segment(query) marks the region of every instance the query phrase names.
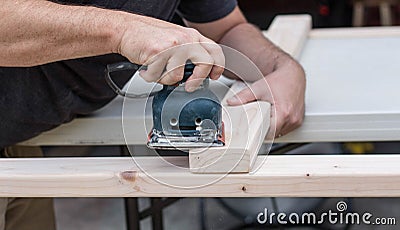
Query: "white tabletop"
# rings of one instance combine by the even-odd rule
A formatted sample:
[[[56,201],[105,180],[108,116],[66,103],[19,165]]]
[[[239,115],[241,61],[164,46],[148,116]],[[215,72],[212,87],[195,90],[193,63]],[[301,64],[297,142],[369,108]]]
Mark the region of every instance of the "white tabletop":
[[[300,62],[305,68],[307,75],[306,106],[306,115],[304,125],[299,129],[284,137],[280,141],[296,142],[341,141],[359,141],[400,140],[400,37],[392,37],[376,38],[361,38],[309,39],[300,58]]]
[[[369,38],[310,38],[307,43],[299,60],[307,72],[306,113],[304,124],[300,128],[289,134],[276,140],[278,142],[312,142],[335,141],[379,141],[400,140],[400,37],[373,37]],[[24,144],[37,145],[116,145],[126,144],[123,133],[122,122],[135,134],[128,144],[145,144],[148,131],[151,127],[151,111],[149,105],[145,116],[143,110],[146,104],[146,99],[129,100],[122,119],[123,98],[115,98],[109,105],[87,117],[80,118],[26,142]],[[214,87],[222,96],[227,90],[217,83]]]

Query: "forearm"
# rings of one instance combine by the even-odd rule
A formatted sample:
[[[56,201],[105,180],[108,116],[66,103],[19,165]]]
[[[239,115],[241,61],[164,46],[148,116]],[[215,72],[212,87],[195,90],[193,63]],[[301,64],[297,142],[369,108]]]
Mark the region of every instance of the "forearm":
[[[300,65],[295,61],[286,53],[276,46],[270,41],[264,37],[260,30],[254,26],[248,23],[242,23],[237,25],[225,34],[220,41],[221,44],[231,47],[237,50],[247,56],[250,60],[256,64],[263,74],[265,76],[276,70],[284,65],[289,65],[297,67],[302,72]],[[250,79],[244,79],[247,80],[253,81],[257,79],[252,79],[251,80],[251,76],[246,76],[250,78]]]
[[[113,11],[92,7],[62,5],[42,0],[28,0],[24,1],[4,0],[0,7],[0,14],[2,18],[0,22],[0,66],[31,66],[61,60],[91,56],[115,52],[117,51],[119,38],[122,32],[122,27],[118,27],[118,23],[126,20],[128,14],[123,12]]]

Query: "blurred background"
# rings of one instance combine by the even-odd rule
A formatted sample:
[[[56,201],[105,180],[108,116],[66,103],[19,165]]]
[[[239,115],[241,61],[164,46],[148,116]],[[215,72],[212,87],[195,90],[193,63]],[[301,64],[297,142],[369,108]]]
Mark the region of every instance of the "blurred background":
[[[400,25],[400,5],[398,0],[310,0],[250,0],[238,0],[239,5],[248,20],[255,25],[262,29],[267,29],[275,16],[279,14],[310,14],[313,19],[313,27],[316,28],[342,27],[359,26]],[[178,16],[175,16],[175,23],[183,24]],[[388,3],[389,9],[383,10],[382,3]],[[386,23],[384,18],[391,18],[391,23]]]

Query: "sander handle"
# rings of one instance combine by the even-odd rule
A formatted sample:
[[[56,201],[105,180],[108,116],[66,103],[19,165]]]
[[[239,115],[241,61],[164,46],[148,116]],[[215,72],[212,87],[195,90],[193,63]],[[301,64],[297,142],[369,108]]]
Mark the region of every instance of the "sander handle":
[[[133,70],[138,71],[139,69],[143,70],[147,70],[147,66],[135,64],[130,62],[121,62],[117,63],[109,64],[106,66],[105,73],[105,79],[107,83],[115,93],[121,96],[131,98],[142,98],[151,97],[158,93],[159,91],[152,92],[150,93],[138,94],[127,92],[123,90],[113,81],[111,77],[111,73],[120,71]],[[177,84],[181,84],[186,82],[190,77],[193,73],[194,69],[196,65],[194,64],[189,60],[188,60],[185,65],[183,79]]]

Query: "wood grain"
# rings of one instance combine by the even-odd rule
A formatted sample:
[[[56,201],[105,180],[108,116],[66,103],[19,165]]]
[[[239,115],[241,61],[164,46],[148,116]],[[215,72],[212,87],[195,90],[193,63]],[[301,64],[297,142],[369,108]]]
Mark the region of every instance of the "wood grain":
[[[269,156],[266,162],[258,171],[247,174],[229,174],[212,184],[196,188],[182,188],[162,184],[154,180],[150,175],[154,176],[163,181],[175,181],[184,182],[190,187],[194,182],[198,183],[207,182],[214,175],[210,174],[196,174],[160,163],[154,163],[153,159],[148,157],[138,157],[134,160],[142,166],[147,165],[148,171],[143,173],[131,158],[56,158],[34,159],[1,159],[0,170],[0,197],[7,197],[364,197],[400,197],[400,155],[381,155],[345,156],[341,155],[329,156],[318,155],[308,156]],[[179,163],[188,159],[184,157],[169,158],[169,161]],[[260,156],[258,160],[264,160],[264,156]]]

